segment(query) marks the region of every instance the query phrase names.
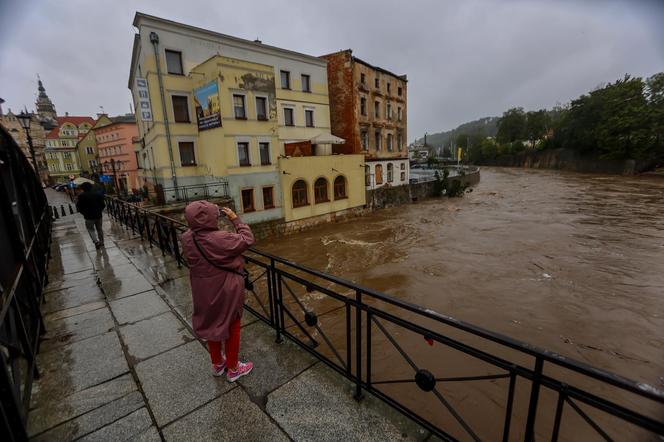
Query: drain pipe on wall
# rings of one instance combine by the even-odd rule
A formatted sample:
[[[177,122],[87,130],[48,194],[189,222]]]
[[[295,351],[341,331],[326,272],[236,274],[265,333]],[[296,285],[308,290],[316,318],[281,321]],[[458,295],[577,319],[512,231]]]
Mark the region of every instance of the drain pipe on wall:
[[[156,61],[158,82],[160,92],[163,116],[167,141],[170,164],[173,184],[175,188],[176,200],[178,197],[178,186],[173,154],[172,142],[166,106],[165,101],[165,97],[162,77],[158,47],[159,41],[159,36],[154,32],[150,32],[150,40],[153,46]]]

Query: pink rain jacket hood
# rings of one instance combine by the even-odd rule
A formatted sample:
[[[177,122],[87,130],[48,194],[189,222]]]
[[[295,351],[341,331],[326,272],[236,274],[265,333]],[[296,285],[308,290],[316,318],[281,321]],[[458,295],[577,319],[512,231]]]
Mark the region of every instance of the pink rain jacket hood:
[[[224,341],[228,338],[230,324],[242,315],[245,293],[243,275],[244,260],[241,255],[255,242],[251,229],[238,218],[232,221],[237,233],[223,231],[218,229],[219,207],[207,201],[198,201],[187,205],[184,216],[190,228],[182,236],[183,254],[189,266],[193,302],[192,325],[197,336],[202,339],[216,341]],[[194,237],[207,259],[203,257],[194,242]],[[237,274],[221,268],[234,270]]]

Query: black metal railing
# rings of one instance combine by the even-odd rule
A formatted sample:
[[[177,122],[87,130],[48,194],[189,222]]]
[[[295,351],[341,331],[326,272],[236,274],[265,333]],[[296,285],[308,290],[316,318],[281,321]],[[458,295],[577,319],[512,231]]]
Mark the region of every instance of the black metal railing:
[[[275,329],[277,341],[286,336],[354,383],[355,397],[360,399],[366,391],[371,393],[445,440],[532,440],[545,438],[553,440],[642,440],[664,436],[664,393],[655,387],[636,382],[433,311],[253,248],[245,256],[252,282],[245,308]],[[158,244],[163,253],[171,253],[180,265],[184,265],[179,238],[187,225],[109,197],[108,208],[112,216],[153,245]]]
[[[2,440],[27,440],[26,425],[33,380],[39,376],[36,361],[40,337],[44,330],[40,307],[43,297],[43,288],[47,281],[47,267],[50,247],[52,214],[38,177],[16,143],[4,130],[0,128],[0,346],[0,432]]]

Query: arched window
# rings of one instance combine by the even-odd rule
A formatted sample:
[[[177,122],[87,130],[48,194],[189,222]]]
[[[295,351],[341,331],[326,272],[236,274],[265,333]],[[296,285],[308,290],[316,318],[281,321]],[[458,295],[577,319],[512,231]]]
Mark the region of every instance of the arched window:
[[[346,182],[345,177],[344,177],[340,175],[335,178],[334,183],[334,198],[335,200],[347,198],[346,189]]]
[[[379,164],[375,166],[375,183],[376,185],[380,185],[383,184],[382,165]]]
[[[303,180],[297,180],[292,187],[292,200],[294,208],[308,205],[307,190],[307,183]]]
[[[393,165],[392,163],[388,163],[387,168],[387,182],[389,183],[393,182]]]
[[[321,177],[316,180],[314,185],[315,203],[321,203],[329,201],[328,196],[328,183],[325,178]]]

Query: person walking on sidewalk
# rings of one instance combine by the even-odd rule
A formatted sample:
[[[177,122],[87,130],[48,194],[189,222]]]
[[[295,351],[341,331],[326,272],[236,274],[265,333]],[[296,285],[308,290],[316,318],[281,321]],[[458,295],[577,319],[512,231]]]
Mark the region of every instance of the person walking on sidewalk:
[[[80,186],[83,191],[78,197],[76,204],[76,208],[85,217],[85,224],[91,238],[97,250],[104,247],[104,238],[102,228],[102,212],[105,207],[104,197],[97,192],[94,192],[91,183],[85,182]]]
[[[252,371],[253,362],[239,362],[240,326],[245,296],[244,271],[244,260],[242,255],[255,241],[251,229],[229,208],[221,208],[207,201],[196,201],[185,207],[185,217],[189,228],[182,236],[183,254],[189,266],[193,303],[192,323],[195,334],[201,339],[206,339],[213,367],[213,376],[223,376],[225,369],[228,382],[233,382]],[[234,226],[236,233],[219,230],[217,221],[221,217],[226,217]],[[220,347],[225,344],[225,359]]]

